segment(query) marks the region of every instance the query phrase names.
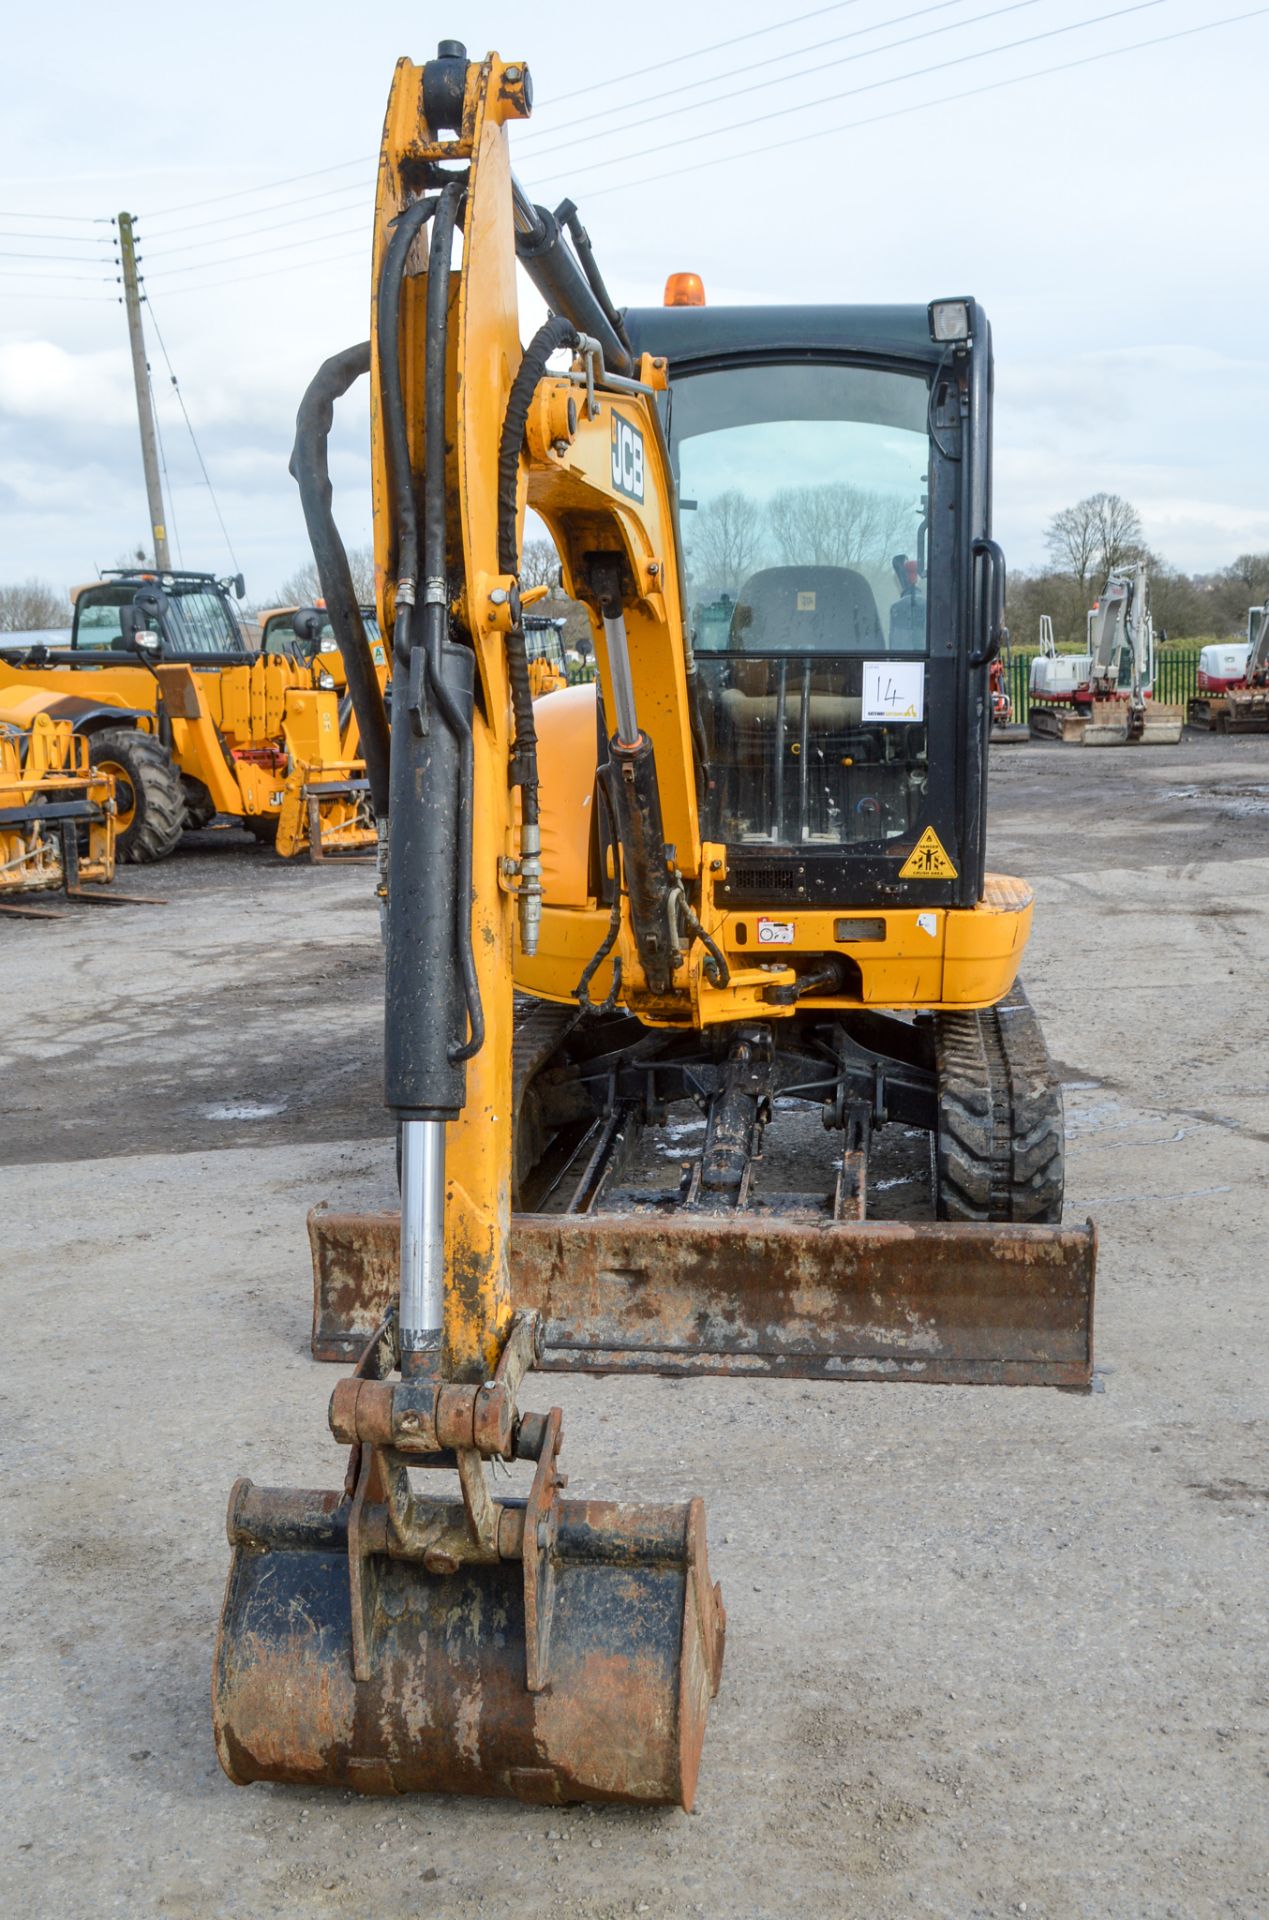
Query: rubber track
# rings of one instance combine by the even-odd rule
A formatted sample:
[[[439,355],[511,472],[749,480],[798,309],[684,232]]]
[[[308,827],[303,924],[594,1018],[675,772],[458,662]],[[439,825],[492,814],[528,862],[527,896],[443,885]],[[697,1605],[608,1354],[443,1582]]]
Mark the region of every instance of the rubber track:
[[[1038,1022],[1019,983],[997,1007],[978,1013],[936,1015],[935,1032],[939,1082],[939,1121],[936,1139],[936,1188],[939,1217],[982,1222],[1057,1223],[1061,1220],[1064,1176],[1064,1116],[1062,1096]]]

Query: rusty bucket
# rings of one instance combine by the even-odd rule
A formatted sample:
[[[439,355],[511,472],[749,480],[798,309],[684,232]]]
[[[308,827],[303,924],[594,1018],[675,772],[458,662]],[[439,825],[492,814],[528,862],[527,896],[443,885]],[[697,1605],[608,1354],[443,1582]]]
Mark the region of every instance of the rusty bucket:
[[[539,1528],[532,1561],[524,1553],[526,1503],[507,1501],[499,1507],[499,1560],[437,1572],[394,1551],[380,1511],[340,1495],[263,1489],[241,1480],[231,1494],[228,1526],[232,1557],[214,1664],[213,1703],[217,1751],[229,1779],[342,1787],[372,1793],[438,1792],[508,1796],[535,1803],[693,1804],[709,1699],[718,1688],[725,1631],[721,1598],[708,1580],[702,1502],[650,1507],[558,1499]]]

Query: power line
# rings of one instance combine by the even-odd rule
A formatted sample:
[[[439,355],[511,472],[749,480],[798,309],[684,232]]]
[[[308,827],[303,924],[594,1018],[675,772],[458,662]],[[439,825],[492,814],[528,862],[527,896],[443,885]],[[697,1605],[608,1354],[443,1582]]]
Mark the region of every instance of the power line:
[[[112,241],[106,236],[91,236],[45,235],[26,232],[9,232],[0,230],[0,238],[7,239],[16,238],[25,242],[36,241],[47,241],[51,244],[70,244],[88,247],[109,247]],[[70,256],[77,258],[82,256]]]
[[[117,303],[117,296],[107,294],[99,295],[68,295],[46,292],[42,289],[26,288],[6,290],[6,299],[20,299],[25,298],[30,300],[90,303]]]
[[[811,68],[801,69],[783,76],[774,83],[766,77],[746,87],[730,89],[716,99],[668,108],[664,112],[645,116],[637,125],[641,127],[669,118],[716,104],[718,100],[730,101],[754,92],[768,92],[772,84],[782,84],[818,74],[838,65],[851,63],[901,47],[905,48],[922,41],[977,24],[1038,4],[1040,0],[1008,0],[1008,4],[997,7],[987,12],[910,35],[820,63]],[[534,150],[533,160],[544,157],[547,153],[561,151],[578,143],[571,137],[554,147]],[[618,137],[623,133],[635,130],[635,123],[590,136],[591,139]],[[1004,49],[989,48],[963,58],[985,57],[986,53]],[[716,131],[727,131],[731,128],[708,130],[693,138],[709,138]],[[906,74],[876,84],[895,84],[898,80],[917,76]],[[802,111],[802,102],[777,112]],[[1142,0],[1142,4],[1149,5],[1163,4],[1163,0]],[[1060,28],[1051,31],[1060,32],[1070,29]],[[815,51],[810,47],[802,51]]]
[[[196,292],[201,293],[218,290],[223,287],[238,285],[279,274],[300,271],[307,271],[353,259],[365,261],[367,251],[364,247],[314,260],[289,262],[279,267],[264,270],[246,275],[234,276],[224,281],[206,282],[175,289],[164,289],[165,300]]]
[[[1066,72],[1250,20],[1269,14],[1269,6],[1261,6],[1245,12],[1117,47],[1107,48],[1070,60],[909,105],[897,107],[863,119],[816,129],[781,141],[781,151],[835,134],[856,130]],[[750,150],[705,159],[655,175],[620,181],[588,190],[588,200],[723,165],[736,165],[756,158]]]
[[[96,264],[89,256],[81,256],[40,253],[33,253],[17,250],[0,249],[0,258],[16,258],[43,262],[68,263],[79,265]],[[100,257],[102,264],[111,264],[104,255]]]
[[[166,259],[177,253],[193,250],[205,250],[207,246],[214,246],[238,239],[254,237],[290,228],[298,224],[308,224],[315,220],[326,220],[351,209],[339,208],[302,216],[267,226],[246,230],[240,234],[226,235],[219,240],[192,242],[182,246],[161,250],[154,258]]]
[[[173,540],[176,551],[178,568],[183,565],[182,549],[177,523],[173,489],[169,476],[164,443],[154,391],[151,369],[147,358],[146,377],[150,395],[151,409],[167,501],[167,518],[171,524]]]
[[[940,11],[965,4],[965,0],[938,0],[935,4],[806,46],[769,56],[769,64],[797,57]],[[627,112],[709,86],[715,86],[731,78],[753,72],[753,62],[749,61],[740,66],[721,72],[712,72],[700,79],[621,103],[617,111]],[[608,120],[615,109],[609,108],[569,119],[569,131],[600,119]],[[517,147],[544,137],[552,137],[559,129],[543,128],[534,129],[531,125],[517,139]],[[765,84],[776,86],[797,75],[769,76]],[[707,101],[695,103],[700,106],[711,104]],[[626,130],[618,127],[614,132]]]
[[[154,217],[159,218],[172,214],[251,196],[287,185],[345,170],[353,166],[366,166],[374,164],[378,155],[371,155],[271,181],[252,188],[211,196],[191,202],[156,210]]]
[[[35,214],[13,210],[0,210],[0,218],[23,220],[49,220],[84,225],[110,224],[109,217],[68,216],[49,212],[43,212]]]
[[[367,229],[366,222],[357,226],[326,234],[315,234],[304,239],[240,253],[169,269],[160,268],[157,277],[168,278],[234,263],[240,260],[271,256],[277,252],[295,249],[364,233]]]
[[[160,229],[153,237],[162,238],[171,233],[186,233],[237,221],[244,217],[256,218],[275,211],[284,211],[293,206],[309,204],[313,201],[354,193],[366,192],[366,183],[359,182],[348,186],[329,188],[283,202],[276,202],[270,206],[253,210],[245,216],[239,213],[216,217],[196,223],[180,223],[169,228]],[[147,225],[149,216],[142,215],[139,219]]]
[[[210,476],[164,342],[148,293],[146,299],[155,334],[166,364],[172,387],[178,400],[195,454],[211,499],[230,557],[235,573],[241,571]]]
[[[0,269],[0,277],[49,280],[64,282],[86,282],[111,283],[118,277],[111,274],[92,274],[88,275],[56,273],[45,274],[29,269]]]
[[[1139,12],[1156,8],[1166,0],[1134,0],[1134,4],[1005,43],[1001,43],[922,68],[883,78],[847,89],[714,128],[660,142],[653,146],[588,164],[581,169],[584,175],[598,168],[622,164],[681,146],[715,138],[730,131],[746,131],[792,113],[804,114],[821,106],[923,77]]]
[[[836,0],[835,4],[824,6],[762,28],[731,36],[721,41],[655,62],[641,69],[628,70],[604,80],[584,82],[588,93],[607,86],[622,84],[714,52],[726,50],[750,40],[765,36],[859,3],[859,0]],[[542,105],[556,104],[548,98]],[[561,98],[560,104],[566,104],[566,98]]]
[[[629,81],[749,41],[858,4],[860,0],[835,0],[830,4],[776,23],[662,60],[640,69],[628,70],[604,80],[587,82],[587,91]],[[377,154],[369,154],[340,163],[265,182],[256,187],[237,190],[155,210],[152,217],[159,218],[247,197],[347,169],[354,166],[371,166],[377,161]],[[566,97],[561,96],[559,104],[566,104]],[[548,99],[543,105],[556,104]]]

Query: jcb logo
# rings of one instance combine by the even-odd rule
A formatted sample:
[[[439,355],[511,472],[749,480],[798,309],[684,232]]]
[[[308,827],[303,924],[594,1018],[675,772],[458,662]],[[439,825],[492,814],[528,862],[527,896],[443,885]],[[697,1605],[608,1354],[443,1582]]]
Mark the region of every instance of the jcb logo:
[[[611,464],[612,482],[615,489],[640,502],[644,500],[644,444],[641,432],[614,411],[611,417]]]

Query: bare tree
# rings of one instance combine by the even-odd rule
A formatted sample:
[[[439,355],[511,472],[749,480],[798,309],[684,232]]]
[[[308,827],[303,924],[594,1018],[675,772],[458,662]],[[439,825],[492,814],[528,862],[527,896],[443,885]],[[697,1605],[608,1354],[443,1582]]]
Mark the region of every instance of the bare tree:
[[[1074,578],[1085,593],[1092,578],[1099,586],[1112,570],[1141,555],[1145,536],[1135,507],[1118,495],[1099,491],[1052,516],[1044,540],[1058,569]]]
[[[64,594],[38,579],[32,578],[21,584],[0,586],[0,632],[46,631],[70,626],[72,617],[71,608]]]
[[[270,604],[280,606],[311,605],[323,595],[315,561],[310,559],[281,584]],[[362,605],[373,605],[376,597],[373,547],[368,546],[349,549],[348,558],[356,598]]]
[[[526,541],[522,547],[519,578],[522,589],[542,585],[555,588],[560,578],[560,559],[554,544],[549,538],[539,538]]]
[[[1045,543],[1058,571],[1069,575],[1078,582],[1082,596],[1086,594],[1097,548],[1096,517],[1092,498],[1060,511],[1052,517],[1044,535]]]
[[[910,503],[901,495],[840,483],[781,489],[770,499],[769,524],[780,558],[787,564],[834,566],[884,566],[910,529],[914,516]]]
[[[761,514],[755,501],[738,490],[728,490],[703,503],[696,513],[688,535],[690,567],[698,589],[716,596],[724,592],[735,596],[760,560],[762,541]]]
[[[1144,534],[1139,515],[1131,504],[1116,494],[1099,493],[1091,497],[1096,508],[1097,560],[1103,578],[1116,568],[1139,557],[1144,557]]]

